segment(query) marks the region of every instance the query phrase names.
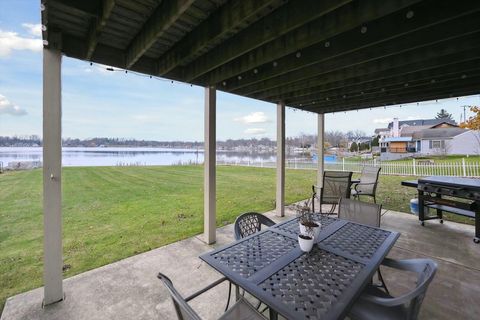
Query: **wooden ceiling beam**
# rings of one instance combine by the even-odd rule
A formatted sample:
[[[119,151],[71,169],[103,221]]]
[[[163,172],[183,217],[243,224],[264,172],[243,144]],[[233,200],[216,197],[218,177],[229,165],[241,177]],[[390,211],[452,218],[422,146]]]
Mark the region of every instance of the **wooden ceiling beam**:
[[[163,0],[153,13],[133,40],[128,47],[126,54],[126,68],[129,69],[137,62],[139,58],[145,54],[157,40],[160,37],[172,26],[185,11],[191,7],[195,0]]]
[[[269,0],[265,1],[251,0],[233,0],[226,3],[216,11],[211,14],[209,18],[202,22],[193,30],[158,59],[158,68],[157,73],[161,76],[167,74],[175,68],[182,65],[204,49],[209,45],[216,42],[225,37],[231,32],[239,28],[248,21],[257,20],[257,16],[270,7],[275,8],[283,1],[279,0]]]
[[[111,47],[107,45],[98,44],[94,53],[92,56],[91,61],[97,63],[123,69],[125,65],[125,52],[117,48]],[[86,38],[80,38],[64,34],[62,36],[63,47],[62,52],[66,55],[73,58],[84,60],[84,54],[86,50],[87,43]],[[154,75],[154,72],[156,64],[156,60],[148,57],[142,57],[130,70],[141,73],[150,75]]]
[[[267,95],[267,97],[259,98],[255,94],[249,97],[271,101],[278,101],[286,95],[296,91],[300,95],[304,95],[312,88],[324,86],[331,88],[342,81],[347,85],[356,81],[362,82],[372,80],[384,79],[393,76],[405,75],[414,72],[419,72],[435,68],[448,66],[455,63],[477,59],[480,45],[470,42],[465,44],[472,47],[462,52],[451,54],[442,54],[441,48],[432,48],[431,52],[415,50],[408,55],[385,58],[379,61],[372,62],[355,67],[347,68],[328,73],[299,84],[291,84],[292,89],[282,87],[273,89],[268,91],[277,93],[278,95]],[[438,52],[438,56],[434,55]],[[450,45],[447,46],[452,49]]]
[[[223,88],[227,91],[234,91],[246,86],[254,84],[299,69],[308,67],[312,65],[328,61],[340,56],[352,53],[358,50],[366,51],[368,47],[375,47],[384,42],[407,35],[413,32],[452,20],[480,10],[479,6],[471,1],[459,0],[458,4],[452,9],[446,7],[446,2],[428,0],[412,6],[406,9],[367,23],[362,26],[365,28],[355,28],[330,39],[330,45],[327,49],[323,43],[319,43],[276,60],[278,66],[274,67],[270,62],[240,74],[242,80],[238,80],[238,74],[234,77],[223,80],[216,85]],[[234,67],[241,62],[237,59],[221,68]],[[408,10],[415,14],[409,20],[406,16]]]
[[[66,11],[74,11],[90,17],[91,18],[96,18],[101,10],[100,6],[100,2],[96,0],[85,0],[81,1],[75,0],[48,0],[48,5],[53,7],[60,8]],[[41,2],[47,2],[46,0]]]
[[[92,20],[91,27],[90,27],[88,39],[87,43],[88,43],[86,52],[85,56],[85,60],[90,60],[95,50],[98,43],[98,39],[101,33],[105,27],[115,5],[115,0],[103,0],[102,5],[101,14]]]
[[[427,39],[423,33],[418,36],[411,35],[406,38],[381,44],[372,49],[360,50],[327,62],[313,65],[308,68],[296,70],[287,74],[274,78],[234,91],[232,93],[260,98],[279,95],[283,93],[304,88],[313,87],[312,83],[317,83],[327,79],[330,74],[337,70],[353,70],[345,72],[354,72],[358,69],[365,73],[369,73],[402,65],[435,58],[468,50],[476,47],[480,39],[480,31],[465,35],[454,35],[464,30],[451,31],[446,25],[442,30],[446,32],[445,37],[438,34],[430,34]],[[480,25],[474,27],[480,28]]]
[[[276,60],[288,55],[294,55],[303,49],[318,43],[323,42],[323,50],[331,44],[330,39],[344,32],[361,26],[369,21],[374,20],[402,9],[419,1],[414,0],[410,1],[390,1],[372,0],[363,2],[356,2],[346,5],[296,29],[282,36],[278,37],[262,46],[254,49],[230,63],[225,63],[218,68],[201,77],[199,81],[212,84],[220,83],[225,79],[232,77],[239,76],[243,73],[267,63],[275,64]]]
[[[428,72],[424,74],[412,74],[408,81],[403,77],[396,78],[393,80],[378,80],[373,82],[368,85],[363,85],[352,88],[341,88],[334,90],[314,93],[314,90],[309,96],[293,97],[285,101],[286,105],[293,103],[297,105],[300,103],[307,104],[317,101],[331,101],[333,100],[341,102],[345,99],[342,97],[361,98],[368,98],[369,95],[378,93],[384,91],[390,92],[393,90],[399,90],[410,89],[425,86],[429,86],[433,83],[445,83],[454,80],[463,80],[463,77],[474,77],[480,73],[480,60],[476,60],[476,63],[469,61],[471,65],[462,67],[455,65],[458,69],[456,70],[450,69],[448,73],[444,70],[440,70],[434,73]]]
[[[355,109],[379,106],[391,104],[404,104],[407,99],[411,102],[415,102],[438,99],[441,94],[444,97],[460,91],[473,91],[480,92],[480,76],[476,76],[463,79],[455,79],[433,84],[427,84],[423,86],[418,86],[414,88],[398,88],[394,90],[374,93],[363,96],[338,99],[340,101],[324,101],[321,103],[298,104],[294,103],[288,105],[294,108],[301,108],[309,111],[328,110],[328,113],[335,109],[340,111]]]
[[[473,57],[465,61],[436,65],[435,64],[427,65],[421,63],[417,64],[417,68],[411,68],[407,66],[395,70],[389,69],[393,72],[386,72],[370,74],[364,76],[349,78],[341,81],[333,82],[318,86],[315,86],[287,93],[279,96],[266,98],[272,101],[283,101],[287,102],[293,99],[303,99],[308,100],[313,95],[317,95],[320,93],[325,93],[327,97],[335,95],[336,90],[343,90],[345,94],[349,95],[349,93],[365,91],[374,88],[379,88],[397,83],[411,83],[412,81],[428,79],[436,79],[441,76],[461,72],[467,72],[472,69],[476,69],[480,64],[480,56],[472,50],[471,55]]]
[[[261,46],[324,15],[353,0],[327,0],[323,1],[311,0],[292,0],[287,3],[263,18],[254,23],[204,54],[183,68],[182,75],[186,82],[190,82],[210,71],[246,53],[251,50]],[[415,0],[402,0],[410,2]]]
[[[349,105],[323,107],[317,108],[315,105],[311,106],[299,107],[297,108],[309,112],[320,113],[327,113],[344,112],[356,110],[378,108],[384,107],[385,108],[390,106],[417,103],[421,103],[427,101],[438,100],[480,94],[479,85],[474,85],[470,87],[453,88],[446,92],[437,92],[426,94],[420,97],[418,96],[396,96],[375,101],[356,103]],[[396,100],[396,103],[391,102]]]
[[[420,103],[428,101],[445,99],[466,96],[475,95],[480,93],[478,86],[467,87],[458,88],[448,91],[448,93],[445,92],[435,93],[429,95],[425,95],[421,98],[415,97],[409,97],[405,96],[397,97],[393,97],[392,100],[381,100],[370,103],[354,104],[349,106],[335,107],[328,107],[317,109],[313,109],[309,107],[303,108],[299,108],[305,111],[313,112],[318,113],[327,113],[344,112],[365,109],[379,108],[383,107],[385,108],[397,105],[401,105],[415,103],[421,104]],[[391,102],[394,99],[399,102],[395,104]]]

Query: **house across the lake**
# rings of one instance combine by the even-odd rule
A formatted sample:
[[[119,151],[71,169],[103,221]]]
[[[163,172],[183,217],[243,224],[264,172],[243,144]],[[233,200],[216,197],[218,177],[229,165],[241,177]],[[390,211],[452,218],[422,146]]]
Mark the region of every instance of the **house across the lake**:
[[[449,119],[425,119],[401,121],[396,118],[388,126],[389,131],[381,136],[379,141],[381,154],[381,160],[395,160],[410,157],[417,157],[437,155],[475,155],[480,153],[480,132],[461,128],[454,121]]]

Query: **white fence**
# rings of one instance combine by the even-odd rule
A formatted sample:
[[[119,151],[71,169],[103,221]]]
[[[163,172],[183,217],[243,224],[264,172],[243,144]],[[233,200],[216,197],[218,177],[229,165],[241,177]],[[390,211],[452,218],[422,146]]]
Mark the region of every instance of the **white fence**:
[[[336,162],[325,162],[325,170],[360,172],[364,166],[373,166],[382,168],[380,172],[383,175],[394,175],[431,176],[435,175],[450,176],[480,177],[480,162],[466,161],[464,158],[458,161],[444,162],[437,162],[411,159],[402,161],[384,162],[373,160],[357,162],[351,162],[343,160]],[[272,168],[276,168],[276,163],[271,161],[229,161],[219,160],[216,165],[227,165],[246,166]],[[286,159],[286,167],[292,169],[310,169],[315,170],[318,164],[308,159]]]

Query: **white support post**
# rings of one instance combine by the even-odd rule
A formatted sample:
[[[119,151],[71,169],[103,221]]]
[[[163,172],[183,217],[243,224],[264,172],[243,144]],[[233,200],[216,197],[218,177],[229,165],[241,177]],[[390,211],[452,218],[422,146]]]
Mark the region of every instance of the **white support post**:
[[[44,305],[48,305],[63,300],[62,267],[63,269],[62,248],[61,173],[61,60],[62,58],[60,50],[54,49],[43,49],[43,190],[44,234]]]
[[[412,160],[413,171],[413,175],[416,176],[416,161],[414,157]]]
[[[276,211],[278,216],[283,217],[285,213],[284,210],[285,176],[285,104],[281,102],[277,104],[277,138],[276,181]]]
[[[213,244],[216,240],[216,165],[215,167],[216,159],[216,92],[215,88],[207,87],[205,90],[205,112],[204,116],[205,120],[204,127],[205,140],[204,161],[204,241],[208,244]]]
[[[318,114],[317,119],[317,156],[318,160],[317,175],[317,186],[319,187],[323,187],[324,162],[324,135],[325,131],[324,118],[325,118],[324,114]]]
[[[463,176],[465,177],[467,176],[466,171],[466,165],[465,158],[462,158],[462,164],[463,172]]]

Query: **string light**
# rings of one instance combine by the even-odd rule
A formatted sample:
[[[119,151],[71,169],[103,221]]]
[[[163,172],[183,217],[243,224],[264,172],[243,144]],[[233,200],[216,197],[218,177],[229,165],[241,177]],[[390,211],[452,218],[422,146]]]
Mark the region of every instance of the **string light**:
[[[406,13],[406,18],[409,19],[413,18],[414,14],[414,11],[410,10]]]
[[[136,76],[152,79],[158,80],[159,81],[168,82],[174,84],[174,83],[184,85],[189,85],[191,88],[194,85],[186,83],[172,80],[158,77],[158,76],[149,75],[142,73],[137,72],[130,70],[117,69],[113,67],[107,66],[107,67],[103,65],[92,62],[88,62],[90,66],[94,65],[98,67],[98,69],[102,69],[111,72],[123,72],[126,74],[132,74]]]
[[[361,31],[362,34],[365,34],[367,31],[367,27],[366,26],[362,26],[360,31]]]
[[[328,41],[326,41],[324,45],[326,48],[330,47],[330,42]]]

